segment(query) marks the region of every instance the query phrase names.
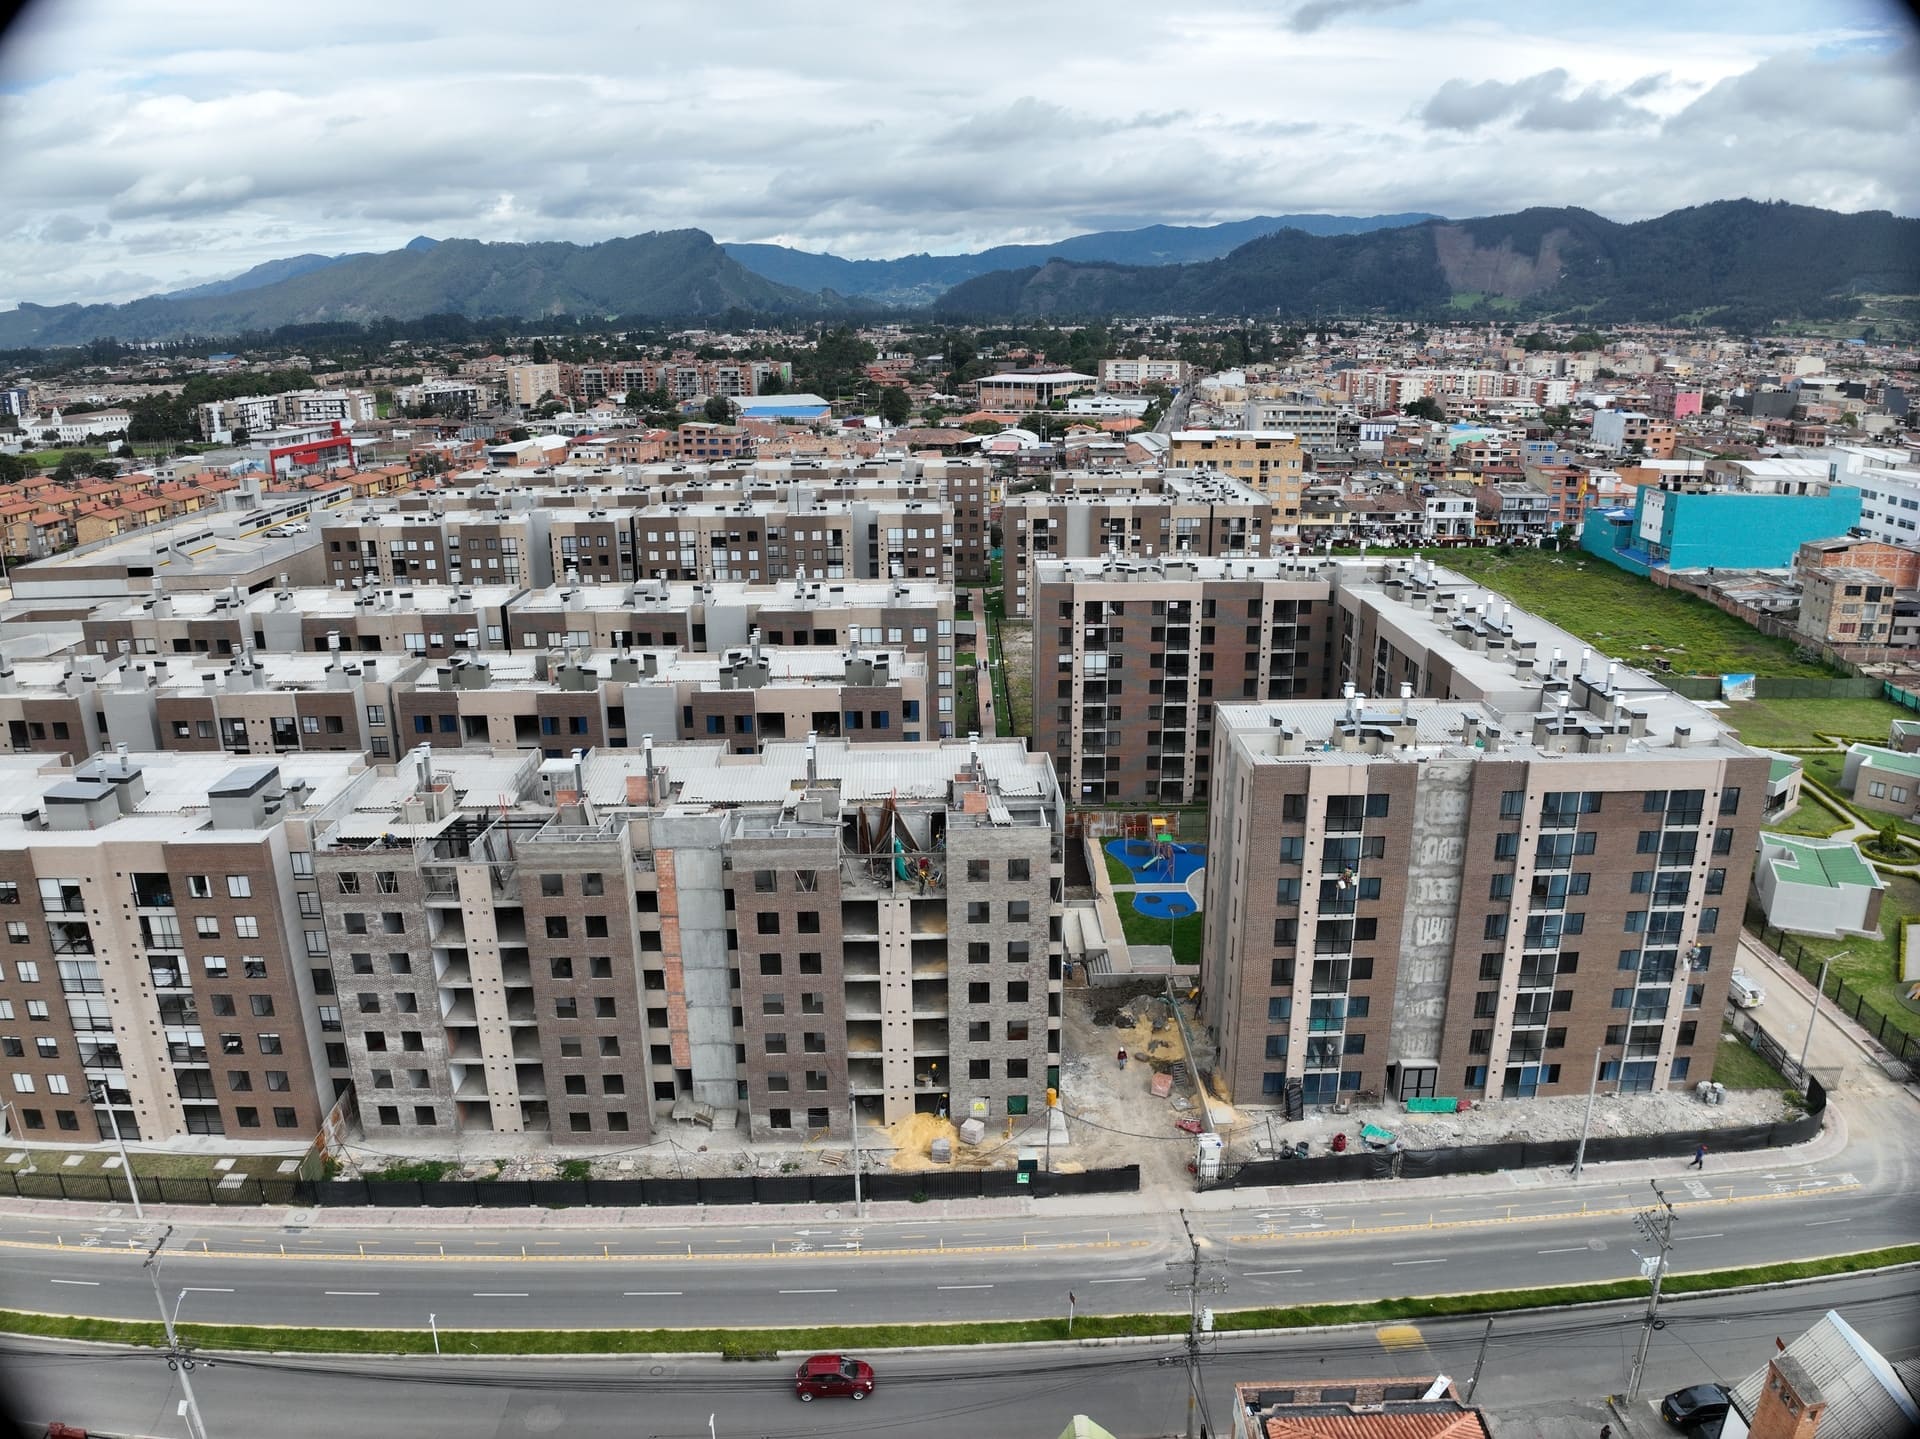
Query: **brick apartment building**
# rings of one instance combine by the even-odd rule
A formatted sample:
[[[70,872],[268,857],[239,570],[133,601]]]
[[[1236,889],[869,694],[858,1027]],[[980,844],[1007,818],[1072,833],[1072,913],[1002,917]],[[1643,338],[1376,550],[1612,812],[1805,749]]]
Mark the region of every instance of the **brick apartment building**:
[[[1329,585],[1313,570],[1283,560],[1129,559],[1110,557],[1036,562],[1033,612],[1035,745],[1053,757],[1062,790],[1082,805],[1134,800],[1187,804],[1203,801],[1210,785],[1214,706],[1217,702],[1323,696],[1330,691],[1336,622]]]
[[[554,1143],[643,1143],[675,1107],[711,1107],[759,1138],[846,1137],[850,1102],[864,1121],[891,1122],[918,1110],[999,1117],[1038,1112],[1058,1066],[1063,811],[1048,768],[1016,741],[878,746],[776,745],[756,764],[729,763],[719,743],[557,759],[519,751],[418,752],[374,770],[347,756],[292,754],[264,763],[213,755],[125,754],[63,769],[31,756],[0,757],[8,810],[0,832],[0,902],[12,911],[0,1023],[18,1132],[94,1142],[110,1135],[100,1085],[126,1137],[308,1137],[348,1093],[370,1137],[466,1132],[539,1133]]]
[[[1580,1093],[1596,1048],[1603,1050],[1601,1084],[1627,1091],[1668,1089],[1709,1077],[1766,793],[1768,762],[1695,707],[1637,675],[1539,676],[1515,668],[1518,687],[1498,704],[1415,700],[1224,704],[1217,709],[1208,875],[1204,1019],[1221,1044],[1220,1072],[1234,1099],[1323,1107],[1356,1094],[1490,1098]]]
[[[1166,475],[1156,487],[1136,492],[1079,494],[1032,493],[1010,496],[1003,506],[1008,614],[1022,616],[1031,613],[1033,565],[1040,560],[1094,557],[1112,554],[1145,559],[1172,557],[1257,558],[1270,553],[1276,539],[1273,501],[1240,481],[1222,476],[1181,472]]]
[[[1219,472],[1267,497],[1273,508],[1273,528],[1283,536],[1299,525],[1301,493],[1306,482],[1302,442],[1292,431],[1274,430],[1182,430],[1171,433],[1167,462],[1171,467]]]

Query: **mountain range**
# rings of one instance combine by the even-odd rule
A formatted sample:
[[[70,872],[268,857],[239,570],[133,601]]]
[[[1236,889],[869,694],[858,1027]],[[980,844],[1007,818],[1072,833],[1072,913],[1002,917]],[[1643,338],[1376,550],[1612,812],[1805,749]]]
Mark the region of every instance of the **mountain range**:
[[[902,307],[933,303],[950,288],[976,276],[1059,259],[1155,266],[1205,261],[1221,257],[1249,241],[1287,228],[1313,235],[1339,235],[1406,226],[1442,217],[1415,212],[1364,217],[1310,214],[1266,216],[1199,227],[1152,226],[1131,230],[1086,233],[1052,243],[1002,245],[978,252],[938,256],[924,253],[888,260],[853,260],[776,245],[727,243],[721,248],[749,269],[766,278],[805,291],[827,292]]]
[[[1920,295],[1920,221],[1883,212],[1841,213],[1781,203],[1739,200],[1710,203],[1625,225],[1577,208],[1531,209],[1510,215],[1423,224],[1356,235],[1317,237],[1286,229],[1249,242],[1220,259],[1195,264],[1149,267],[1052,261],[974,278],[951,289],[932,309],[945,318],[1010,318],[1156,314],[1269,315],[1296,318],[1372,311],[1407,317],[1521,311],[1598,322],[1638,320],[1763,325],[1784,317],[1849,316],[1863,294]]]
[[[1296,318],[1373,312],[1415,319],[1491,314],[1764,325],[1780,318],[1851,316],[1862,294],[1920,295],[1920,221],[1880,212],[1847,213],[1737,199],[1708,204],[1625,225],[1574,207],[1479,218],[1280,216],[1196,229],[1160,226],[1073,237],[1053,245],[999,247],[973,255],[856,261],[773,246],[718,244],[702,230],[652,232],[589,245],[417,239],[402,249],[381,254],[303,255],[268,262],[236,277],[119,305],[23,305],[0,314],[0,348],[72,345],[107,336],[129,341],[269,330],[283,325],[459,314],[470,318],[578,315],[686,320],[738,311],[770,316],[860,316],[928,304],[938,319],[1059,318],[1173,313]],[[1305,221],[1345,232],[1309,234]]]

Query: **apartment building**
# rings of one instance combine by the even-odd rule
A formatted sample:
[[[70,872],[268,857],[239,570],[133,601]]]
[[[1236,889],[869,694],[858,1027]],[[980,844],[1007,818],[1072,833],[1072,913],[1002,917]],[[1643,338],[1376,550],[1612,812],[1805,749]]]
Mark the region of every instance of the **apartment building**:
[[[635,570],[641,579],[767,582],[799,577],[821,580],[868,578],[953,581],[953,506],[941,499],[830,500],[802,497],[794,501],[674,502],[641,510],[635,521]]]
[[[791,384],[791,362],[784,361],[734,359],[698,360],[684,356],[665,359],[628,360],[581,364],[578,369],[582,397],[590,402],[613,396],[634,396],[664,389],[674,404],[712,396],[736,398],[764,393],[771,384],[777,394]]]
[[[710,655],[675,650],[605,651],[565,650],[479,655],[413,663],[402,670],[385,695],[400,744],[535,749],[554,759],[579,747],[618,750],[636,747],[647,734],[662,742],[720,739],[733,754],[756,755],[767,743],[814,734],[860,742],[916,742],[929,737],[935,720],[925,662],[901,652],[764,647],[756,631],[747,646]]]
[[[1061,789],[1081,805],[1131,801],[1182,804],[1204,802],[1211,780],[1215,703],[1325,696],[1333,683],[1331,665],[1337,626],[1330,587],[1315,568],[1280,559],[1136,558],[1111,557],[1036,561],[1033,619],[1035,744],[1053,759]]]
[[[313,818],[350,786],[361,766],[355,756],[293,755],[276,764],[235,763],[227,757],[121,753],[64,769],[24,755],[0,758],[0,903],[8,931],[0,989],[0,1035],[16,1134],[91,1143],[112,1137],[155,1140],[207,1134],[304,1142],[337,1100],[329,1075],[330,1035],[340,1029],[306,840]]]
[[[1766,792],[1769,760],[1641,674],[1543,678],[1525,689],[1502,706],[1409,699],[1223,704],[1216,711],[1203,974],[1203,1018],[1221,1046],[1218,1072],[1234,1100],[1319,1108],[1362,1096],[1516,1098],[1584,1092],[1598,1048],[1604,1090],[1643,1091],[1688,1086],[1710,1076]]]
[[[1162,385],[1175,389],[1185,386],[1192,377],[1192,365],[1183,360],[1142,355],[1128,358],[1108,358],[1101,362],[1100,384],[1103,390],[1135,391],[1151,385]]]
[[[1048,408],[1055,400],[1093,389],[1098,384],[1096,377],[1069,371],[1010,371],[984,376],[974,382],[981,408],[990,411],[1023,412]]]
[[[492,402],[494,388],[469,379],[435,378],[414,385],[399,387],[394,392],[395,413],[426,410],[439,415],[472,417]]]
[[[371,578],[380,584],[550,584],[553,579],[550,527],[553,511],[536,504],[492,511],[402,508],[371,509],[327,516],[318,532],[318,548],[326,582],[351,588]]]
[[[1167,462],[1173,468],[1214,471],[1235,479],[1267,497],[1272,504],[1274,528],[1282,533],[1298,528],[1301,494],[1305,481],[1302,443],[1293,432],[1281,430],[1184,430],[1172,432]]]
[[[1802,598],[1794,629],[1801,637],[1818,644],[1886,647],[1892,644],[1896,617],[1895,586],[1873,571],[1842,566],[1797,569]]]
[[[537,406],[546,400],[560,397],[567,392],[563,387],[560,364],[554,363],[538,364],[527,363],[508,365],[503,372],[507,404],[523,407]]]
[[[1304,449],[1315,454],[1329,453],[1340,449],[1339,411],[1334,405],[1296,395],[1284,396],[1252,396],[1245,401],[1242,425],[1248,431],[1282,431],[1295,436]]]
[[[1030,493],[1008,497],[1002,509],[1009,614],[1029,614],[1035,562],[1045,559],[1083,558],[1112,554],[1145,559],[1172,557],[1258,558],[1271,552],[1275,526],[1273,501],[1238,480],[1208,473],[1169,472],[1154,489],[1133,493],[1062,494]]]
[[[849,1117],[888,1123],[917,1111],[998,1117],[1038,1111],[1059,1062],[1059,902],[1064,814],[1048,768],[1017,741],[856,748],[843,741],[773,745],[753,764],[727,763],[724,745],[671,746],[558,760],[466,750],[417,756],[335,807],[314,853],[346,1031],[342,1051],[369,1138],[446,1130],[543,1133],[550,1143],[646,1143],[656,1118],[701,1112],[728,1116],[755,1139],[847,1138]]]
[[[350,429],[354,424],[378,418],[376,399],[370,391],[354,389],[305,389],[264,396],[246,396],[204,403],[195,408],[199,434],[211,439],[243,429],[254,435],[283,428],[325,425],[337,422]]]
[[[81,621],[82,650],[100,656],[233,656],[249,645],[263,653],[325,652],[331,649],[420,656],[442,656],[466,649],[504,648],[507,639],[506,612],[512,600],[526,592],[516,585],[403,585],[382,587],[365,583],[343,588],[282,586],[250,596],[236,591],[173,593],[157,587],[149,598],[104,603]]]

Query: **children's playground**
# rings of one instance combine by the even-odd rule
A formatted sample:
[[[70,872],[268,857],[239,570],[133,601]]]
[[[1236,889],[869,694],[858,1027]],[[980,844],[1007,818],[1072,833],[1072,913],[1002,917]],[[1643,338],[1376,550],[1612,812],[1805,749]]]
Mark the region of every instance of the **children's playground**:
[[[1165,834],[1146,838],[1116,838],[1105,843],[1104,851],[1128,870],[1133,884],[1116,884],[1116,898],[1127,896],[1136,912],[1154,919],[1175,920],[1196,914],[1200,911],[1206,861],[1206,845],[1180,842]]]

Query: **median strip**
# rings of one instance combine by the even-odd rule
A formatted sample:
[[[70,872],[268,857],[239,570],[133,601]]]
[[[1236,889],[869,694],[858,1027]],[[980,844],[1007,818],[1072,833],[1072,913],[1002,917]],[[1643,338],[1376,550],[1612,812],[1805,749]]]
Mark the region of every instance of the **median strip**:
[[[760,1357],[779,1350],[866,1350],[997,1343],[1060,1342],[1069,1338],[1064,1318],[972,1322],[760,1329],[723,1328],[598,1330],[440,1329],[439,1338],[447,1353],[503,1355],[582,1355],[624,1353],[716,1353],[725,1358]],[[1305,1328],[1464,1316],[1640,1298],[1648,1291],[1644,1280],[1623,1279],[1600,1283],[1339,1303],[1215,1311],[1215,1331]],[[432,1354],[435,1337],[423,1330],[182,1324],[176,1329],[183,1341],[200,1350],[390,1354]],[[1920,1244],[1760,1266],[1668,1275],[1662,1290],[1668,1297],[1703,1291],[1761,1287],[1920,1263]],[[0,1333],[159,1348],[166,1342],[160,1323],[0,1310]],[[1076,1315],[1073,1339],[1172,1336],[1184,1333],[1189,1315],[1183,1310],[1156,1314]]]

